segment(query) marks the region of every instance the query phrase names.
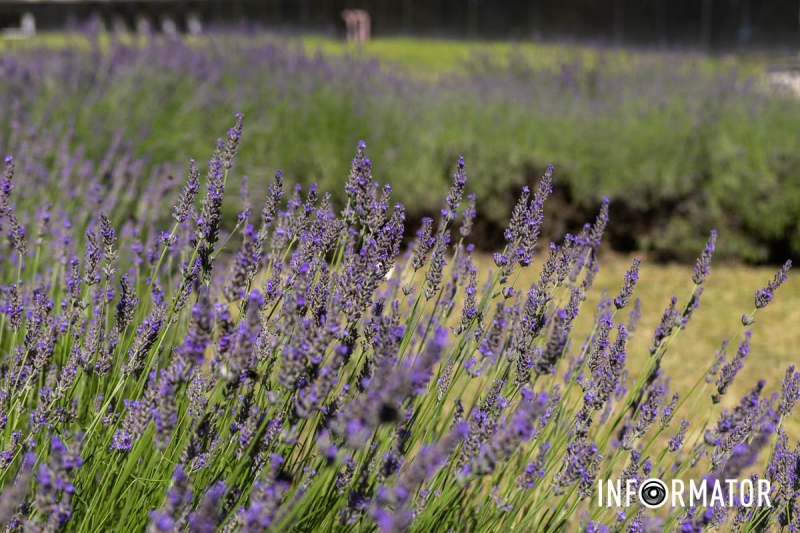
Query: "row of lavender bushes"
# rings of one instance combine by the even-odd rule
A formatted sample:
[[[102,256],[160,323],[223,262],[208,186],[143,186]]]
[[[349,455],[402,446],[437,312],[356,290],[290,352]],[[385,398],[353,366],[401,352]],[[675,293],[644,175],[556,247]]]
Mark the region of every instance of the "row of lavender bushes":
[[[584,307],[598,268],[596,253],[610,217],[606,201],[596,218],[557,244],[537,246],[554,174],[549,168],[533,192],[525,188],[511,212],[493,270],[479,273],[473,262],[473,224],[479,211],[463,158],[455,161],[451,187],[435,219],[409,220],[390,186],[375,181],[365,145],[359,142],[339,206],[316,186],[288,188],[278,171],[263,197],[252,197],[235,164],[244,118],[239,115],[204,170],[192,159],[178,189],[159,174],[145,186],[148,201],[137,203],[133,181],[112,169],[105,184],[95,166],[56,143],[38,145],[39,168],[60,176],[58,201],[46,202],[53,181],[38,181],[12,157],[6,158],[0,190],[2,281],[0,416],[0,519],[5,531],[287,532],[362,531],[701,531],[716,527],[742,532],[799,527],[800,455],[782,428],[800,396],[800,373],[789,367],[783,385],[756,383],[732,410],[717,405],[748,359],[751,323],[788,275],[788,261],[765,287],[755,292],[754,304],[717,355],[694,363],[697,383],[687,395],[672,392],[660,364],[698,306],[717,242],[713,231],[699,257],[684,300],[671,299],[655,332],[637,331],[641,308],[634,296],[640,262],[634,261],[619,293],[590,310]],[[665,479],[769,478],[773,507],[664,508],[661,512],[597,507],[596,479],[642,480],[650,476]],[[628,374],[626,344],[633,334],[653,335],[642,372]],[[594,313],[594,326],[587,338],[576,338],[571,329],[579,313]],[[535,262],[541,266],[541,277],[530,287],[519,286],[518,276]],[[227,221],[221,205],[240,188],[240,212]],[[406,226],[420,229],[411,249],[401,246]],[[63,173],[70,163],[89,170]]]
[[[194,42],[153,40],[132,45],[73,36],[54,46],[0,51],[0,118],[0,150],[27,158],[26,142],[42,136],[82,149],[96,161],[113,151],[127,164],[141,164],[145,176],[158,163],[178,164],[213,141],[212,131],[225,129],[229,115],[238,109],[251,117],[250,141],[239,156],[243,174],[262,174],[280,166],[306,186],[315,181],[343,202],[338,180],[348,169],[339,156],[362,137],[371,139],[371,149],[386,165],[386,178],[397,186],[396,194],[414,218],[436,214],[439,205],[427,192],[432,185],[446,186],[451,170],[442,162],[454,160],[462,151],[473,156],[474,189],[483,200],[476,224],[484,238],[476,244],[483,247],[501,236],[505,217],[523,186],[555,163],[562,176],[555,192],[565,208],[553,212],[552,236],[560,238],[565,224],[587,219],[599,206],[599,197],[607,194],[618,207],[620,223],[609,231],[609,244],[618,248],[656,251],[663,256],[691,261],[709,229],[726,227],[726,238],[717,252],[748,261],[775,261],[800,252],[800,190],[795,179],[799,161],[800,101],[765,91],[754,68],[740,71],[687,56],[608,53],[542,61],[515,50],[505,57],[492,54],[467,56],[441,77],[394,69],[374,59],[316,54],[257,34],[237,37],[221,35]],[[31,155],[38,177],[51,180],[48,164]],[[265,192],[263,184],[255,183],[255,191]]]

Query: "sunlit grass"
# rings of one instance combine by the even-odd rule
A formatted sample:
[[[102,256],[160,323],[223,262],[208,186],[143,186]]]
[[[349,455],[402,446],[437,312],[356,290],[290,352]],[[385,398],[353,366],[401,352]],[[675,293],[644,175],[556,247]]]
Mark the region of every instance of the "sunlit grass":
[[[711,273],[706,282],[700,306],[685,329],[679,334],[663,359],[664,373],[672,378],[671,387],[679,393],[687,393],[711,362],[723,339],[731,338],[741,326],[741,316],[752,311],[755,290],[764,286],[775,275],[775,268],[713,263]],[[790,276],[768,308],[759,311],[756,323],[749,327],[753,332],[751,351],[743,369],[717,409],[734,406],[760,379],[766,380],[768,391],[779,391],[787,366],[800,363],[796,347],[800,345],[800,306],[800,279],[795,272]],[[693,266],[677,264],[659,264],[644,258],[640,270],[640,279],[634,296],[641,298],[642,316],[638,330],[628,344],[628,367],[634,377],[647,360],[654,330],[673,295],[679,297],[679,305],[683,305],[691,289]],[[600,271],[578,317],[572,339],[573,352],[578,350],[592,326],[593,311],[606,287],[610,297],[615,296],[634,257],[608,253],[599,258]],[[519,288],[529,286],[538,280],[538,266],[521,271]],[[786,420],[786,430],[794,440],[800,437],[800,424],[796,418]],[[490,255],[478,255],[475,263],[483,273],[494,265]],[[705,388],[703,401],[711,408],[712,383]],[[538,265],[544,259],[540,255]],[[728,353],[735,352],[735,346]]]
[[[713,57],[698,53],[678,52],[602,47],[569,43],[539,43],[524,41],[487,41],[405,37],[377,37],[366,43],[348,43],[341,39],[309,34],[291,36],[265,32],[252,34],[211,34],[203,36],[183,36],[187,40],[198,44],[221,39],[251,43],[255,40],[276,41],[288,41],[305,47],[308,51],[336,55],[346,54],[378,59],[411,72],[425,75],[460,72],[474,55],[485,55],[500,61],[507,61],[512,53],[542,68],[553,68],[578,60],[587,68],[599,67],[617,69],[633,68],[643,62],[675,57],[691,60],[703,71],[710,72],[739,68],[755,73],[760,72],[769,61],[769,57],[762,55],[739,56],[731,54]],[[57,47],[76,46],[88,46],[92,40],[85,35],[71,32],[40,32],[34,38],[23,40],[0,40],[0,50],[17,49],[38,46]],[[108,46],[113,38],[129,45],[146,42],[146,37],[130,33],[116,34],[102,33],[97,37],[101,46]],[[162,39],[166,37],[157,35],[151,38]]]
[[[606,68],[630,68],[643,61],[649,61],[678,56],[696,61],[701,68],[708,71],[725,70],[733,67],[757,69],[763,66],[766,57],[739,57],[731,55],[719,57],[709,57],[701,54],[681,53],[605,48],[584,45],[555,43],[464,41],[424,38],[378,38],[362,44],[349,44],[336,39],[307,36],[296,39],[312,50],[319,50],[325,53],[342,53],[361,54],[387,61],[407,68],[412,71],[431,72],[458,72],[474,54],[486,54],[496,59],[507,60],[511,53],[517,54],[543,68],[554,68],[565,63],[580,60],[586,68],[602,66]]]

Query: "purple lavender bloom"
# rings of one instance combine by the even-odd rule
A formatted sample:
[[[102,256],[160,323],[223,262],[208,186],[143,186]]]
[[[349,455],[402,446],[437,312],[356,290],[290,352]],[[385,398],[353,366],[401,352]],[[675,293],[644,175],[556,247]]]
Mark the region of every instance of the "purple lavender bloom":
[[[661,410],[661,403],[666,391],[665,386],[661,383],[652,383],[650,386],[642,390],[637,398],[635,398],[632,409],[635,414],[634,423],[624,425],[619,432],[622,449],[631,450],[636,439],[644,436],[652,425],[657,419]]]
[[[50,225],[52,204],[48,203],[40,210],[37,216],[36,237],[36,241],[35,243],[37,247],[41,247],[45,241],[45,236],[47,235],[49,226]]]
[[[614,300],[614,305],[618,310],[627,306],[633,293],[635,285],[638,280],[639,274],[639,266],[642,260],[634,259],[631,268],[626,272],[623,285],[618,296]]]
[[[284,193],[283,186],[282,174],[281,170],[277,170],[274,176],[274,182],[269,187],[269,193],[262,209],[261,215],[262,225],[262,232],[266,232],[268,226],[274,220]],[[263,241],[265,234],[260,236]]]
[[[459,230],[463,238],[464,237],[468,237],[471,233],[475,219],[477,214],[476,209],[476,195],[474,193],[467,195],[468,203],[462,214],[462,224]]]
[[[715,249],[717,234],[716,230],[712,230],[707,243],[706,246],[697,260],[693,276],[693,282],[697,285],[702,285],[710,272],[710,262]]]
[[[514,245],[523,238],[523,234],[525,221],[529,207],[530,189],[528,186],[523,186],[520,197],[512,212],[508,227],[505,231],[504,235],[506,240],[509,245]]]
[[[537,348],[532,356],[526,352],[520,354],[516,361],[516,366],[515,385],[522,387],[522,386],[527,385],[530,379],[534,358],[539,358],[541,355],[541,349]]]
[[[72,508],[71,499],[76,490],[72,482],[83,462],[80,456],[80,451],[83,439],[82,434],[75,434],[71,443],[67,446],[57,435],[51,436],[50,449],[50,463],[40,463],[36,477],[38,484],[34,499],[34,506],[38,512],[38,517],[26,519],[26,529],[42,527],[47,531],[56,531],[65,526],[72,516]]]
[[[726,393],[728,388],[732,383],[736,375],[744,366],[744,361],[750,350],[750,341],[752,334],[751,330],[747,330],[744,335],[744,339],[740,344],[735,356],[728,364],[724,365],[718,378],[716,383],[717,393],[711,396],[714,403],[719,403],[722,396]]]
[[[778,413],[782,416],[787,417],[791,414],[794,407],[800,397],[800,373],[794,371],[796,366],[792,365],[786,370],[786,375],[782,383],[781,398]]]
[[[600,246],[605,229],[609,220],[609,198],[603,196],[600,209],[594,223],[590,228],[586,240],[587,245],[595,249]]]
[[[304,418],[310,418],[317,414],[325,403],[331,391],[335,388],[339,381],[339,372],[345,363],[350,351],[347,346],[342,345],[338,347],[332,357],[330,362],[321,368],[316,378],[308,387],[298,390],[295,399],[295,408],[298,415]]]
[[[333,434],[344,438],[347,445],[359,449],[363,447],[379,425],[387,423],[395,423],[399,421],[403,402],[421,393],[432,376],[433,369],[441,356],[446,338],[446,330],[438,327],[424,349],[413,361],[404,361],[398,368],[391,359],[381,359],[375,372],[364,387],[364,392],[354,398],[339,414],[332,427]]]
[[[20,299],[16,284],[11,284],[8,288],[8,299],[4,310],[8,317],[12,329],[19,330],[22,324],[24,308]]]
[[[371,160],[365,156],[366,143],[359,141],[356,156],[352,161],[349,177],[345,189],[348,199],[348,205],[342,214],[346,225],[352,225],[357,224],[367,229],[371,234],[377,234],[384,224],[389,202],[389,195],[392,189],[388,185],[384,187],[382,193],[378,193],[379,185],[372,179]]]
[[[104,273],[108,279],[113,274],[110,265],[116,258],[116,252],[115,248],[116,238],[116,233],[107,215],[102,210],[98,214],[100,221],[100,225],[101,229],[100,233],[103,243],[103,254],[106,261],[106,267],[104,267]]]
[[[283,501],[283,496],[288,488],[286,483],[274,480],[271,475],[267,480],[256,480],[248,502],[247,509],[242,511],[243,533],[260,533],[271,526]]]
[[[679,529],[680,533],[701,533],[705,530],[704,526],[700,524],[695,522],[696,513],[697,509],[693,507],[687,509],[686,514],[681,521]]]
[[[460,204],[466,184],[467,180],[465,169],[465,165],[463,157],[459,157],[457,169],[453,177],[453,184],[446,198],[447,209],[442,210],[443,223],[451,223],[457,216],[457,210]]]
[[[522,389],[522,400],[511,418],[501,422],[496,433],[480,445],[476,454],[469,460],[467,471],[473,475],[485,475],[493,472],[498,464],[512,454],[522,442],[527,442],[536,437],[538,431],[543,425],[542,417],[546,415],[547,395],[543,394],[535,396],[528,389]],[[485,407],[482,411],[488,411]]]
[[[0,220],[10,212],[9,199],[11,192],[14,188],[13,180],[15,167],[12,156],[6,156],[4,160],[5,164],[5,167],[2,179],[0,182]]]
[[[120,281],[121,291],[120,299],[116,307],[116,326],[119,331],[124,331],[133,319],[139,300],[135,295],[134,289],[128,280],[128,273],[121,275]]]
[[[0,454],[0,467],[5,469],[11,466],[16,454],[21,448],[22,433],[20,430],[16,430],[11,433],[5,448]]]
[[[489,359],[493,360],[500,355],[507,332],[508,322],[506,318],[509,312],[503,301],[497,303],[495,314],[488,330],[483,336],[480,343],[479,350],[480,354]]]
[[[432,256],[430,268],[426,274],[425,296],[429,301],[441,288],[441,284],[443,275],[443,271],[446,264],[445,253],[448,245],[450,241],[449,230],[445,228],[444,232],[437,237]]]
[[[8,219],[10,227],[8,231],[8,236],[12,246],[17,252],[20,258],[24,257],[27,253],[27,242],[25,234],[25,227],[20,222],[14,210],[9,208],[6,212],[6,218]]]
[[[213,533],[217,530],[222,518],[220,511],[220,502],[227,492],[227,488],[223,482],[217,482],[209,488],[200,501],[196,511],[190,516],[188,531],[192,533]]]
[[[127,351],[128,358],[122,369],[128,373],[132,373],[138,377],[143,368],[145,357],[156,342],[166,319],[166,308],[158,306],[149,317],[145,319],[141,325],[137,326],[136,333],[131,348]]]
[[[682,330],[686,326],[694,312],[699,308],[700,303],[700,299],[704,291],[704,287],[696,286],[692,293],[689,300],[686,305],[684,311],[681,313],[679,325]]]
[[[533,461],[527,464],[524,472],[517,480],[517,485],[529,489],[534,487],[540,479],[544,477],[546,472],[546,464],[547,454],[552,446],[548,442],[544,442],[539,445],[537,454]]]
[[[86,251],[84,257],[84,274],[83,281],[90,286],[100,282],[100,276],[98,269],[101,257],[101,250],[100,245],[97,239],[97,234],[91,225],[86,233],[87,242],[86,243]]]
[[[567,488],[579,481],[582,487],[582,498],[588,496],[583,488],[592,486],[597,473],[598,461],[603,457],[599,454],[597,445],[584,439],[578,439],[571,442],[567,447],[566,454],[560,471],[555,475],[552,486],[555,494],[564,494]]]
[[[750,414],[758,410],[760,403],[760,397],[766,383],[764,380],[760,380],[750,391],[741,398],[738,405],[732,410],[725,409],[721,415],[715,427],[705,432],[704,439],[706,443],[711,446],[721,446],[728,434],[741,425]]]
[[[624,486],[629,480],[633,481],[634,488],[638,489],[640,483],[643,479],[638,475],[641,464],[641,454],[635,450],[630,450],[630,459],[628,463],[622,471],[620,475],[620,479],[623,483]]]
[[[479,312],[477,306],[477,268],[471,267],[469,271],[468,283],[464,289],[465,296],[462,310],[461,323],[457,330],[459,334],[467,330],[472,322],[477,316],[480,321]]]
[[[20,508],[25,505],[24,501],[30,489],[30,484],[33,478],[36,459],[36,455],[30,452],[25,454],[19,471],[13,484],[6,487],[0,495],[0,524],[5,524],[12,527],[12,521]]]
[[[189,174],[186,185],[183,188],[178,202],[175,206],[173,212],[173,218],[179,223],[186,221],[193,213],[196,196],[200,189],[199,170],[194,159],[191,157],[189,165]]]
[[[626,346],[628,338],[627,330],[621,323],[618,327],[615,342],[611,346],[608,340],[608,335],[611,325],[610,319],[601,322],[600,334],[594,345],[587,362],[587,367],[592,370],[591,378],[585,386],[586,393],[584,397],[585,404],[596,410],[602,410],[615,394],[624,378],[626,355]]]
[[[462,424],[453,427],[448,434],[441,442],[424,446],[416,455],[413,461],[400,474],[394,485],[388,487],[384,486],[378,490],[375,504],[370,507],[370,513],[382,533],[406,531],[412,520],[411,498],[413,494],[413,490],[432,478],[466,434],[466,426]]]
[[[662,428],[667,426],[672,419],[677,404],[679,399],[679,393],[674,393],[670,401],[662,410],[662,415],[661,419],[660,424]]]
[[[540,375],[547,375],[555,373],[558,363],[563,356],[567,348],[567,344],[569,339],[580,298],[581,293],[578,289],[572,291],[572,297],[567,308],[557,310],[554,319],[551,333],[545,348],[534,361],[533,366],[533,371]]]
[[[188,476],[182,464],[177,464],[172,476],[172,485],[166,496],[162,505],[158,510],[151,511],[148,533],[166,533],[171,532],[178,528],[183,529],[186,525],[189,507],[192,500],[192,493]]]
[[[774,296],[774,292],[785,282],[788,276],[788,272],[792,265],[791,259],[786,261],[786,262],[776,274],[772,281],[768,282],[767,286],[762,289],[757,290],[755,296],[755,307],[760,309],[766,307],[772,300]]]
[[[644,511],[641,507],[634,515],[631,520],[628,521],[626,525],[626,533],[645,533],[644,520]]]
[[[242,116],[237,114],[236,126],[229,131],[227,144],[220,139],[217,144],[217,148],[209,163],[207,178],[207,193],[201,204],[201,211],[196,221],[197,225],[194,237],[198,250],[204,280],[209,281],[212,267],[212,257],[215,246],[218,240],[222,213],[221,211],[224,196],[225,178],[227,171],[232,165],[241,132]]]
[[[665,310],[660,323],[655,330],[653,344],[650,348],[650,353],[655,355],[664,342],[674,331],[680,324],[680,317],[681,313],[676,309],[677,299],[674,295],[671,299],[670,304]]]
[[[532,261],[535,248],[544,218],[544,203],[546,199],[552,192],[552,180],[553,168],[550,164],[543,176],[532,201],[529,201],[530,191],[528,187],[524,187],[520,198],[512,213],[508,228],[505,232],[505,238],[513,254],[513,259],[522,266],[528,266]],[[511,262],[503,256],[503,264],[507,265],[505,274],[510,273]]]
[[[123,402],[125,409],[125,415],[122,420],[121,427],[114,432],[109,450],[116,450],[123,453],[130,452],[136,438],[140,436],[151,419],[151,411],[152,400],[149,396],[138,400],[125,399]]]
[[[726,458],[722,469],[720,473],[720,479],[739,479],[746,470],[753,466],[757,461],[760,453],[770,442],[774,429],[773,424],[767,424],[758,429],[752,428],[754,435],[749,440],[745,440],[732,446],[731,450],[725,454]],[[754,422],[754,427],[759,422]]]
[[[214,315],[209,293],[208,289],[201,289],[198,294],[197,301],[192,309],[190,326],[182,347],[182,355],[186,356],[190,362],[197,364],[202,364],[205,359],[205,353],[210,341],[211,334],[214,323]]]
[[[681,449],[684,441],[689,424],[689,421],[682,419],[680,423],[679,429],[673,437],[669,440],[668,444],[668,448],[671,452],[675,452]]]
[[[589,520],[583,530],[583,533],[609,533],[609,529],[606,525],[596,522]]]
[[[242,132],[244,115],[241,113],[237,113],[235,117],[236,119],[234,126],[228,130],[226,142],[221,155],[222,162],[225,169],[227,170],[231,168],[236,154],[241,137]]]

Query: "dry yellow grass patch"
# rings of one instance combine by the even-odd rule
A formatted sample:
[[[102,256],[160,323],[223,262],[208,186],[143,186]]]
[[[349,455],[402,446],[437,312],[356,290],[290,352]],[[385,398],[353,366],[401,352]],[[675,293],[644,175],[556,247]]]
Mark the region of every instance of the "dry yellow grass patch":
[[[711,273],[705,284],[700,306],[687,326],[672,343],[663,361],[666,374],[672,378],[671,389],[680,393],[687,393],[709,365],[724,339],[732,337],[740,328],[742,315],[753,310],[755,290],[764,286],[774,275],[778,267],[756,267],[720,264],[712,261]],[[767,380],[767,391],[779,391],[787,367],[792,364],[800,365],[797,349],[800,343],[800,275],[790,271],[789,279],[777,292],[772,304],[756,313],[756,321],[752,326],[751,354],[720,406],[713,406],[710,400],[712,385],[707,387],[701,400],[711,409],[719,410],[723,407],[732,406],[761,379]],[[640,278],[634,295],[641,299],[642,317],[638,330],[628,345],[628,367],[633,374],[642,367],[649,355],[648,348],[664,309],[673,295],[679,298],[679,307],[684,304],[692,288],[692,266],[655,264],[644,258],[640,270]],[[577,320],[572,344],[577,349],[591,328],[594,311],[605,287],[611,297],[615,296],[634,257],[607,253],[599,257],[600,271]],[[522,290],[538,280],[538,266],[534,265],[522,273],[517,284]],[[791,439],[800,439],[800,422],[796,416],[785,423]],[[494,265],[490,255],[480,255],[475,259],[482,275]],[[735,353],[736,346],[731,346],[729,354]]]

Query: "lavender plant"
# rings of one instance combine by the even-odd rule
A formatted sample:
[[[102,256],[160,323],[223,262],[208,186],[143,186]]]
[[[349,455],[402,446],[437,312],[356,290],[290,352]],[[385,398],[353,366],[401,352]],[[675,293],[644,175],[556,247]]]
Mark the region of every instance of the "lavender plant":
[[[790,262],[754,297],[754,306],[721,350],[696,366],[697,384],[686,395],[671,391],[661,363],[700,303],[716,244],[715,232],[700,255],[685,301],[671,300],[655,332],[644,369],[632,375],[627,368],[627,342],[637,331],[641,310],[634,297],[640,262],[634,260],[618,295],[601,299],[590,334],[581,343],[572,328],[598,273],[598,251],[611,211],[606,200],[595,220],[540,252],[536,247],[554,174],[550,167],[533,194],[526,188],[510,216],[504,247],[495,254],[496,269],[479,273],[469,240],[478,203],[469,190],[466,161],[459,158],[439,218],[421,220],[417,238],[408,249],[403,239],[410,224],[388,185],[376,182],[364,142],[358,144],[344,188],[347,201],[341,210],[315,186],[286,190],[282,173],[275,173],[260,211],[253,209],[244,179],[242,211],[229,221],[221,210],[233,181],[244,118],[240,116],[214,150],[204,178],[192,159],[184,186],[167,188],[155,174],[145,191],[153,201],[132,205],[130,191],[76,179],[78,190],[54,204],[27,211],[16,206],[21,198],[30,206],[42,188],[7,156],[0,191],[0,219],[9,239],[0,247],[2,285],[0,415],[0,521],[5,531],[283,532],[288,531],[700,531],[714,526],[746,532],[800,526],[797,504],[800,444],[792,448],[783,427],[800,397],[800,373],[789,367],[779,393],[767,395],[761,381],[731,410],[716,407],[748,360],[751,324],[786,279]],[[728,479],[750,475],[772,481],[773,508],[731,507],[648,510],[637,503],[623,510],[596,506],[597,479]],[[542,257],[540,279],[530,287],[519,287],[520,273]],[[173,199],[172,220],[163,217],[161,197]],[[67,151],[55,159],[56,168],[76,161]]]
[[[0,48],[0,154],[14,154],[27,179],[46,181],[79,173],[127,187],[139,172],[178,175],[182,168],[162,169],[160,163],[182,161],[205,152],[213,131],[223,131],[234,108],[249,115],[248,138],[237,159],[238,171],[255,176],[277,166],[306,188],[314,181],[340,205],[347,201],[340,183],[348,162],[339,156],[363,136],[371,140],[370,153],[385,163],[381,178],[396,187],[393,196],[414,220],[439,212],[441,202],[429,188],[446,188],[452,165],[462,150],[470,154],[471,190],[481,199],[472,242],[487,251],[501,235],[514,197],[552,162],[559,170],[556,197],[571,200],[560,209],[550,209],[544,235],[553,238],[593,215],[602,194],[608,195],[622,215],[605,236],[606,247],[655,251],[664,258],[692,262],[709,229],[725,227],[716,255],[761,264],[800,254],[800,203],[795,170],[800,164],[800,99],[763,89],[761,60],[703,59],[687,54],[522,45],[500,53],[498,48],[396,40],[355,54],[331,41],[295,39],[256,33],[214,33],[186,40],[154,37],[133,42],[106,35],[68,34]],[[265,194],[260,180],[253,180],[253,193]],[[51,201],[57,201],[59,189],[46,188]],[[96,163],[94,171],[84,165],[86,158]],[[236,209],[225,204],[226,218]],[[108,212],[116,226],[124,222]]]

